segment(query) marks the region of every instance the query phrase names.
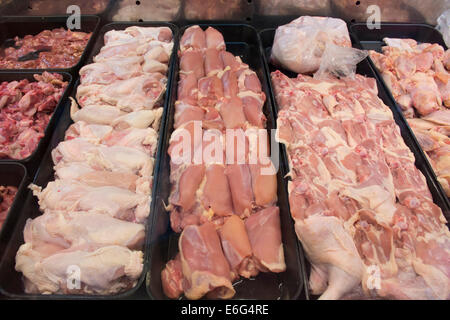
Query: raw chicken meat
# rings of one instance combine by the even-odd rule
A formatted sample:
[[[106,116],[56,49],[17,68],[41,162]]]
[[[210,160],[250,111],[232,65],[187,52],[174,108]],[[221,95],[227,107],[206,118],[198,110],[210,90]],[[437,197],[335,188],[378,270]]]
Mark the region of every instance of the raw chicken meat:
[[[271,60],[275,65],[279,65],[288,70],[298,73],[312,73],[318,70],[325,47],[329,43],[344,47],[351,47],[351,42],[345,21],[339,19],[327,17],[319,17],[304,16],[292,21],[288,24],[278,27],[275,34],[271,55]]]
[[[46,250],[47,244],[53,250],[57,251],[62,250],[85,243],[107,245],[119,245],[127,247],[131,249],[140,249],[143,243],[145,234],[145,229],[144,225],[136,223],[128,222],[113,218],[105,214],[101,214],[92,212],[56,211],[46,210],[46,213],[32,220],[28,218],[24,231],[24,235],[25,243],[32,243],[34,250],[44,253],[49,251]]]
[[[47,0],[31,0],[28,2],[28,6],[25,11],[20,12],[20,15],[57,15],[66,14],[67,9],[67,5],[65,3],[57,2],[51,2]],[[100,14],[107,8],[108,4],[108,0],[78,0],[77,5],[84,14]]]
[[[378,96],[375,80],[358,75],[353,79],[332,79],[320,81],[304,75],[290,78],[276,70],[271,76],[280,110],[277,121],[277,137],[286,147],[288,154],[291,180],[288,185],[290,207],[297,235],[301,241],[311,264],[310,287],[313,294],[320,295],[320,299],[341,299],[359,297],[401,299],[450,299],[450,275],[449,271],[450,233],[441,209],[434,204],[424,176],[415,166],[414,156],[405,144],[391,112]]]
[[[129,35],[136,39],[143,39],[146,41],[159,41],[164,42],[171,43],[173,39],[173,35],[171,29],[168,27],[144,27],[132,26],[127,28],[123,31],[112,30],[111,32],[116,34],[120,31],[123,34]],[[107,45],[111,44],[111,39],[108,39],[109,32],[105,36],[105,44]]]
[[[408,119],[408,122],[422,148],[426,153],[431,164],[440,183],[449,197],[450,194],[450,151],[449,147],[450,143],[450,128],[448,119],[449,113],[445,110],[439,110],[425,117]]]
[[[130,27],[121,31],[111,30],[105,34],[105,45],[94,59],[95,62],[80,69],[80,85],[76,94],[78,102],[72,99],[70,114],[74,123],[67,128],[64,139],[52,151],[56,180],[48,182],[44,188],[34,184],[30,185],[44,214],[26,222],[24,232],[24,243],[16,254],[16,270],[23,273],[26,293],[47,294],[115,294],[133,288],[142,276],[146,219],[150,213],[154,160],[158,142],[158,133],[162,115],[161,98],[165,91],[166,74],[173,46],[172,31],[167,27],[157,28]]]
[[[225,45],[224,39],[221,33],[215,29],[211,27],[208,27],[205,31],[206,44],[206,48],[218,50],[218,51],[225,50],[226,46]]]
[[[108,246],[102,246],[86,244],[59,251],[49,256],[44,255],[33,249],[32,244],[26,243],[19,248],[16,258],[16,270],[23,273],[25,278],[25,292],[34,293],[52,294],[56,293],[69,294],[78,294],[82,293],[95,294],[114,294],[133,287],[142,272],[143,264],[143,256],[142,251],[133,251],[123,246],[112,245]],[[76,280],[76,275],[79,275],[79,284]],[[74,274],[73,276],[67,271],[71,270]]]
[[[127,114],[114,106],[104,105],[89,105],[79,109],[77,104],[75,100],[72,100],[71,109],[71,117],[73,121],[84,121],[88,123],[101,124],[110,124],[118,118]]]
[[[183,17],[188,20],[236,20],[245,20],[248,10],[247,3],[239,0],[218,1],[212,0],[185,0],[181,6]]]
[[[198,299],[204,296],[215,298],[232,298],[235,293],[231,283],[240,277],[251,278],[262,272],[285,272],[285,265],[277,201],[277,183],[275,170],[264,171],[273,167],[267,148],[268,140],[263,109],[266,98],[257,75],[239,58],[226,51],[225,43],[221,33],[209,26],[204,32],[198,25],[187,28],[180,41],[180,66],[178,99],[175,105],[174,126],[175,130],[171,135],[169,148],[171,193],[169,199],[170,222],[173,230],[180,233],[179,254],[168,262],[161,274],[163,290],[169,298],[176,298],[183,294],[189,299]]]
[[[76,65],[79,61],[92,34],[78,31],[67,30],[63,28],[56,28],[52,30],[45,30],[35,35],[25,35],[22,39],[17,36],[14,39],[14,45],[1,49],[0,62],[0,69],[29,69],[70,68]],[[38,52],[37,58],[33,59],[27,59],[29,54],[34,52]]]
[[[182,52],[186,51],[191,48],[191,49],[198,50],[202,50],[206,48],[206,36],[203,30],[197,24],[186,29],[180,41],[180,51]]]
[[[73,181],[57,180],[48,183],[47,187],[42,192],[38,186],[31,185],[34,194],[39,200],[39,205],[42,210],[87,211],[105,214],[123,220],[143,223],[149,212],[149,204],[150,200],[148,196],[135,193],[129,190],[120,188],[114,186],[92,187]]]
[[[82,107],[95,104],[100,105],[102,104],[115,106],[119,109],[127,112],[134,111],[141,109],[153,109],[160,99],[165,91],[167,78],[159,73],[148,74],[124,80],[117,80],[110,84],[104,86],[95,84],[86,85],[82,84],[78,87],[77,94],[77,99]]]
[[[231,281],[231,275],[230,268],[222,250],[219,238],[214,225],[209,221],[200,226],[188,226],[179,238],[179,245],[181,262],[184,278],[186,282],[184,289],[185,296],[189,299],[198,299],[206,294],[210,297],[224,299],[231,298],[235,293]]]
[[[69,140],[80,137],[85,139],[94,143],[99,142],[111,133],[112,133],[113,129],[111,126],[94,124],[89,124],[83,121],[79,121],[69,126],[65,133],[65,140]]]
[[[151,110],[140,110],[127,113],[127,112],[122,111],[115,107],[107,105],[89,105],[79,109],[75,100],[72,100],[71,109],[71,117],[74,122],[83,121],[92,124],[98,124],[109,125],[119,129],[125,129],[129,127],[142,128],[147,128],[150,126],[158,131],[163,108],[159,108]]]
[[[173,47],[172,34],[171,30],[167,27],[154,28],[152,27],[139,27],[133,26],[121,31],[111,30],[104,34],[105,45],[101,49],[99,54],[93,58],[94,62],[103,62],[107,60],[135,56],[144,56],[157,47],[162,47],[169,57]]]
[[[97,187],[114,185],[120,188],[127,189],[131,191],[140,192],[140,187],[139,183],[143,180],[138,175],[127,171],[116,171],[98,170],[83,162],[70,162],[68,163],[62,163],[55,166],[55,175],[58,179],[67,180],[75,180],[83,183],[88,186]],[[150,190],[149,191],[145,194],[149,194]]]
[[[449,197],[450,195],[450,157],[448,145],[450,142],[448,128],[450,124],[450,110],[446,109],[450,106],[450,74],[448,70],[448,59],[450,51],[445,51],[440,45],[426,43],[418,44],[414,39],[401,39],[385,38],[384,40],[387,46],[382,47],[382,53],[370,51],[370,56],[375,64],[382,74],[383,78],[400,106],[422,148],[426,153],[439,181]]]
[[[30,82],[26,79],[18,81],[4,82],[0,84],[0,158],[19,159],[23,159],[29,157],[35,150],[39,142],[44,135],[44,132],[63,93],[69,83],[63,81],[62,75],[45,72],[42,75],[34,74],[35,82]]]
[[[91,142],[87,139],[81,138],[76,138],[61,142],[52,152],[52,157],[55,164],[75,162],[86,162],[92,167],[100,170],[117,171],[121,172],[126,171],[141,175],[143,177],[150,176],[153,169],[153,161],[149,154],[138,149],[121,146],[108,146],[101,144],[96,144]]]
[[[83,121],[78,121],[72,125],[67,129],[65,139],[68,140],[78,138],[83,138],[95,143],[100,143],[109,146],[121,146],[134,148],[147,153],[154,154],[156,150],[157,140],[157,132],[152,128],[148,127],[144,129],[138,128],[129,128],[121,130],[115,130],[113,127],[106,125],[88,124]]]
[[[137,21],[141,20],[146,21],[172,21],[176,19],[179,10],[181,6],[181,0],[167,0],[163,2],[155,2],[151,1],[147,2],[141,1],[138,7],[135,0],[122,0],[116,5],[119,6],[112,17],[112,21]]]

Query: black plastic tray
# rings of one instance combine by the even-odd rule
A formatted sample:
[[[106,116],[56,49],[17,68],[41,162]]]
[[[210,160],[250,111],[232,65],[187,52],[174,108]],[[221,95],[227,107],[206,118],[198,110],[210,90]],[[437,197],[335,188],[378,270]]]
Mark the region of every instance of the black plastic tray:
[[[66,24],[68,15],[62,15],[60,16],[5,16],[0,18],[0,44],[3,44],[6,39],[13,38],[16,36],[23,37],[26,35],[35,35],[44,30],[50,30],[56,28],[67,28]],[[28,71],[32,70],[45,71],[63,71],[71,73],[75,77],[78,71],[83,64],[86,57],[95,41],[96,35],[100,22],[100,17],[93,15],[81,15],[80,27],[82,32],[93,32],[88,42],[78,63],[68,68],[57,68],[35,69],[0,69],[0,71]]]
[[[27,219],[36,217],[42,214],[39,209],[37,198],[33,196],[30,190],[27,194],[24,207],[14,228],[14,231],[7,245],[4,256],[0,264],[0,292],[4,295],[10,298],[29,299],[80,299],[84,300],[101,299],[124,299],[136,296],[143,297],[139,290],[144,280],[148,265],[148,243],[150,238],[153,207],[156,201],[155,196],[157,185],[158,177],[157,173],[160,166],[161,145],[164,138],[164,117],[169,104],[169,93],[166,89],[163,106],[164,110],[161,120],[157,152],[155,157],[154,176],[152,190],[152,201],[150,209],[150,214],[146,223],[146,235],[144,251],[144,262],[143,271],[137,283],[133,288],[115,295],[75,295],[53,294],[49,295],[35,294],[26,294],[24,290],[21,273],[15,271],[15,256],[18,249],[23,242],[23,230]],[[33,182],[38,185],[44,187],[50,181],[54,180],[53,162],[51,156],[51,151],[64,139],[65,131],[73,122],[70,117],[70,99],[65,99],[63,112],[59,124],[54,133]],[[120,30],[133,25],[146,26],[165,26],[170,27],[173,33],[174,39],[177,37],[177,28],[171,24],[163,23],[113,23],[106,26],[102,29],[103,33],[112,29]],[[173,50],[169,65],[167,89],[171,86],[170,82],[173,62],[175,61],[176,51]],[[95,46],[97,51],[92,52],[90,59],[98,52],[103,44],[103,35]],[[78,80],[72,91],[71,96],[75,98],[77,88],[79,84]]]
[[[64,102],[70,92],[73,85],[72,77],[70,74],[63,72],[57,72],[49,71],[53,73],[58,73],[63,75],[63,80],[69,82],[60,100],[54,110],[54,112],[44,132],[44,135],[31,155],[26,158],[18,160],[14,159],[0,159],[0,164],[6,162],[17,162],[22,164],[27,168],[29,176],[32,178],[40,163],[40,161],[44,153],[52,134],[61,115]],[[35,74],[42,74],[42,71],[22,71],[18,72],[14,71],[9,71],[7,72],[0,72],[0,83],[4,81],[10,81],[26,79],[30,81],[36,81],[33,76]]]
[[[374,50],[381,53],[381,47],[384,46],[383,38],[387,37],[396,38],[408,38],[413,39],[420,43],[436,43],[440,45],[445,49],[447,48],[440,32],[430,25],[424,24],[394,23],[381,23],[381,28],[372,30],[368,29],[365,23],[355,23],[350,26],[350,31],[355,39],[355,43],[357,47],[367,50]],[[391,98],[395,101],[387,85],[369,55],[368,59],[372,68],[376,74],[378,80],[383,86]],[[436,178],[439,191],[444,199],[448,208],[450,208],[450,202],[444,190]],[[402,118],[404,118],[401,108],[395,102],[395,107],[400,113]],[[435,177],[434,171],[429,163],[427,158],[425,156],[425,160],[431,168],[432,172],[431,174]],[[418,143],[417,144],[423,154],[423,151]],[[409,128],[409,125],[405,119],[406,124]],[[449,214],[445,216],[449,219]],[[413,135],[414,135],[413,131],[410,129]]]
[[[393,113],[394,119],[396,123],[400,128],[401,134],[406,144],[414,154],[415,158],[415,165],[424,175],[433,198],[434,203],[438,205],[442,210],[444,215],[448,218],[450,211],[447,199],[441,188],[440,184],[438,183],[433,171],[406,121],[391,95],[383,85],[368,60],[367,58],[357,65],[356,73],[377,79],[378,94],[379,98],[390,108]],[[266,29],[259,32],[260,40],[264,54],[264,61],[268,79],[270,79],[270,73],[278,69],[289,77],[296,77],[297,74],[279,67],[277,67],[269,63],[272,45],[275,33],[275,29]],[[274,94],[272,85],[270,80],[269,87],[271,92],[270,96],[274,107],[274,113],[277,117],[278,111],[278,105]],[[282,156],[285,170],[289,170],[288,158],[285,146],[282,144]],[[310,266],[307,262],[308,275]],[[356,39],[352,39],[354,44]]]
[[[150,246],[149,268],[146,281],[147,291],[152,299],[168,299],[163,292],[161,282],[161,272],[169,260],[173,259],[178,250],[178,241],[179,235],[172,231],[169,221],[169,214],[165,209],[164,204],[167,204],[170,191],[169,177],[170,173],[170,160],[167,153],[170,136],[173,130],[174,116],[174,104],[176,100],[179,65],[179,58],[174,64],[172,84],[170,92],[170,103],[164,129],[165,133],[162,149],[161,162],[154,204],[153,219],[153,228]],[[281,274],[269,273],[261,273],[253,280],[242,280],[235,284],[236,294],[232,299],[296,299],[303,298],[304,278],[303,254],[299,250],[298,243],[289,211],[287,190],[283,183],[282,173],[279,171],[277,176],[278,180],[278,205],[280,209],[282,236],[287,270]],[[267,126],[269,130],[275,128],[275,121],[270,100],[265,73],[257,36],[257,32],[252,26],[241,24],[201,24],[202,27],[212,26],[222,33],[226,42],[227,50],[241,57],[243,62],[249,64],[250,68],[256,72],[260,80],[267,99],[263,110],[267,118]],[[180,38],[186,28],[180,29]]]
[[[14,186],[18,189],[13,202],[9,210],[9,212],[0,231],[0,257],[2,256],[5,250],[7,239],[11,236],[12,228],[20,213],[26,193],[28,182],[29,181],[26,168],[22,164],[13,162],[4,162],[0,164],[0,186]]]

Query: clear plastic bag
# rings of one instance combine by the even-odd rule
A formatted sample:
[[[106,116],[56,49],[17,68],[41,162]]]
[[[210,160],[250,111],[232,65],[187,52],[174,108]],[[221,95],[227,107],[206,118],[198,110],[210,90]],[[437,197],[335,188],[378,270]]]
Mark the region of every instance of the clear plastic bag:
[[[321,58],[327,43],[329,42],[339,46],[347,47],[351,47],[351,43],[346,23],[340,19],[325,17],[317,17],[303,16],[288,24],[277,28],[271,54],[271,60],[274,64],[279,65],[288,70],[298,73],[311,73],[319,69]]]
[[[440,31],[448,48],[450,48],[450,9],[449,9],[445,11],[437,18],[438,26],[437,24],[436,29]]]
[[[332,43],[327,43],[321,59],[320,67],[314,75],[314,79],[322,79],[329,78],[331,75],[335,77],[354,77],[357,64],[368,56],[368,51],[338,46]]]

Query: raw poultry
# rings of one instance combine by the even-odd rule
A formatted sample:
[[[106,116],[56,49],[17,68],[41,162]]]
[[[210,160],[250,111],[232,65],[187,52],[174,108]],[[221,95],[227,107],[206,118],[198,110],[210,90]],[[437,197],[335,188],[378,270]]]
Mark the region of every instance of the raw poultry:
[[[172,229],[180,235],[178,244],[179,252],[166,266],[161,275],[164,292],[170,298],[177,298],[182,294],[189,299],[198,299],[204,297],[225,299],[232,298],[235,293],[232,283],[241,277],[252,278],[260,272],[283,272],[286,268],[280,226],[280,212],[277,206],[277,186],[276,173],[270,160],[263,108],[266,98],[257,75],[238,57],[227,51],[222,33],[209,26],[204,32],[199,26],[192,26],[185,30],[180,42],[180,68],[178,88],[178,99],[175,104],[174,127],[168,151],[171,158],[170,167],[171,192],[168,207]]]
[[[0,63],[0,69],[36,69],[59,68],[70,68],[78,63],[92,34],[83,32],[67,30],[63,28],[59,28],[51,30],[45,30],[35,35],[27,35],[23,38],[15,37],[11,43],[4,44],[4,48],[1,48]]]
[[[137,21],[141,19],[145,21],[173,21],[178,15],[182,3],[181,0],[150,1],[141,1],[138,6],[136,0],[120,0],[122,1],[117,1],[116,8],[112,17],[112,21]]]
[[[449,136],[450,118],[450,76],[450,50],[445,51],[443,47],[437,44],[424,43],[418,44],[414,39],[402,39],[384,38],[386,46],[382,47],[382,54],[371,50],[370,55],[376,66],[382,74],[383,78],[394,96],[422,148],[426,153],[439,181],[449,197],[450,195],[450,140]]]
[[[36,81],[29,81],[25,79],[18,81],[4,82],[0,84],[0,158],[17,159],[23,159],[29,157],[36,148],[44,133],[56,107],[68,83],[64,81],[62,75],[54,73],[45,72],[41,75],[37,74],[33,75]]]
[[[221,0],[217,1],[211,0],[185,0],[182,6],[180,6],[183,11],[182,13],[184,18],[188,20],[243,20],[248,11],[248,3],[238,0]]]
[[[95,63],[83,67],[80,71],[80,84],[77,91],[78,104],[73,98],[70,112],[74,123],[66,129],[65,137],[52,152],[56,180],[50,182],[43,188],[36,185],[29,186],[38,200],[43,215],[27,221],[24,231],[24,243],[16,254],[16,270],[24,274],[26,293],[59,294],[115,294],[133,287],[141,276],[143,268],[143,250],[146,220],[150,213],[151,192],[153,179],[153,164],[158,142],[158,134],[166,82],[165,73],[173,45],[171,29],[164,27],[130,27],[121,31],[113,30],[106,32],[104,38],[105,44],[94,59]],[[69,269],[73,271],[74,265],[80,275],[78,286],[73,285]],[[122,46],[139,42],[139,50],[133,51],[122,50]],[[132,72],[126,72],[122,60],[133,64]],[[166,67],[153,70],[145,66],[162,64]],[[147,79],[157,79],[156,85]],[[134,100],[127,104],[127,98]]]
[[[0,231],[6,219],[10,208],[14,200],[15,196],[17,192],[17,188],[13,186],[0,186]]]
[[[358,75],[353,78],[319,80],[303,75],[291,78],[276,70],[271,75],[279,108],[277,123],[278,140],[285,145],[288,153],[291,180],[288,185],[291,214],[295,222],[295,229],[311,263],[310,288],[313,294],[320,295],[320,299],[373,298],[406,299],[450,299],[450,233],[441,209],[434,204],[424,176],[415,166],[413,155],[404,142],[390,110],[379,98],[375,80]]]

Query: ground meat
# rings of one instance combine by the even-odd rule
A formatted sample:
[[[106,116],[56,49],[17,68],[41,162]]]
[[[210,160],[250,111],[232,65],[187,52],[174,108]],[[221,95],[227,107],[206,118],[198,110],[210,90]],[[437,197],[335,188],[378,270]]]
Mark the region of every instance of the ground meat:
[[[0,69],[22,69],[67,68],[74,66],[79,60],[91,36],[91,33],[75,32],[61,28],[50,30],[45,30],[34,36],[27,34],[24,38],[14,37],[15,45],[0,50]],[[41,51],[36,59],[23,61],[19,61],[20,58],[35,51]]]
[[[37,146],[40,140],[43,136],[48,123],[67,85],[63,80],[62,75],[45,72],[41,75],[37,74],[33,77],[37,80],[31,83],[26,79],[18,81],[4,82],[0,84],[0,158],[19,159],[23,159],[31,155]]]
[[[17,192],[17,188],[13,186],[0,186],[0,229],[2,228],[4,221],[5,221],[8,214],[10,208],[14,200],[15,196]]]

